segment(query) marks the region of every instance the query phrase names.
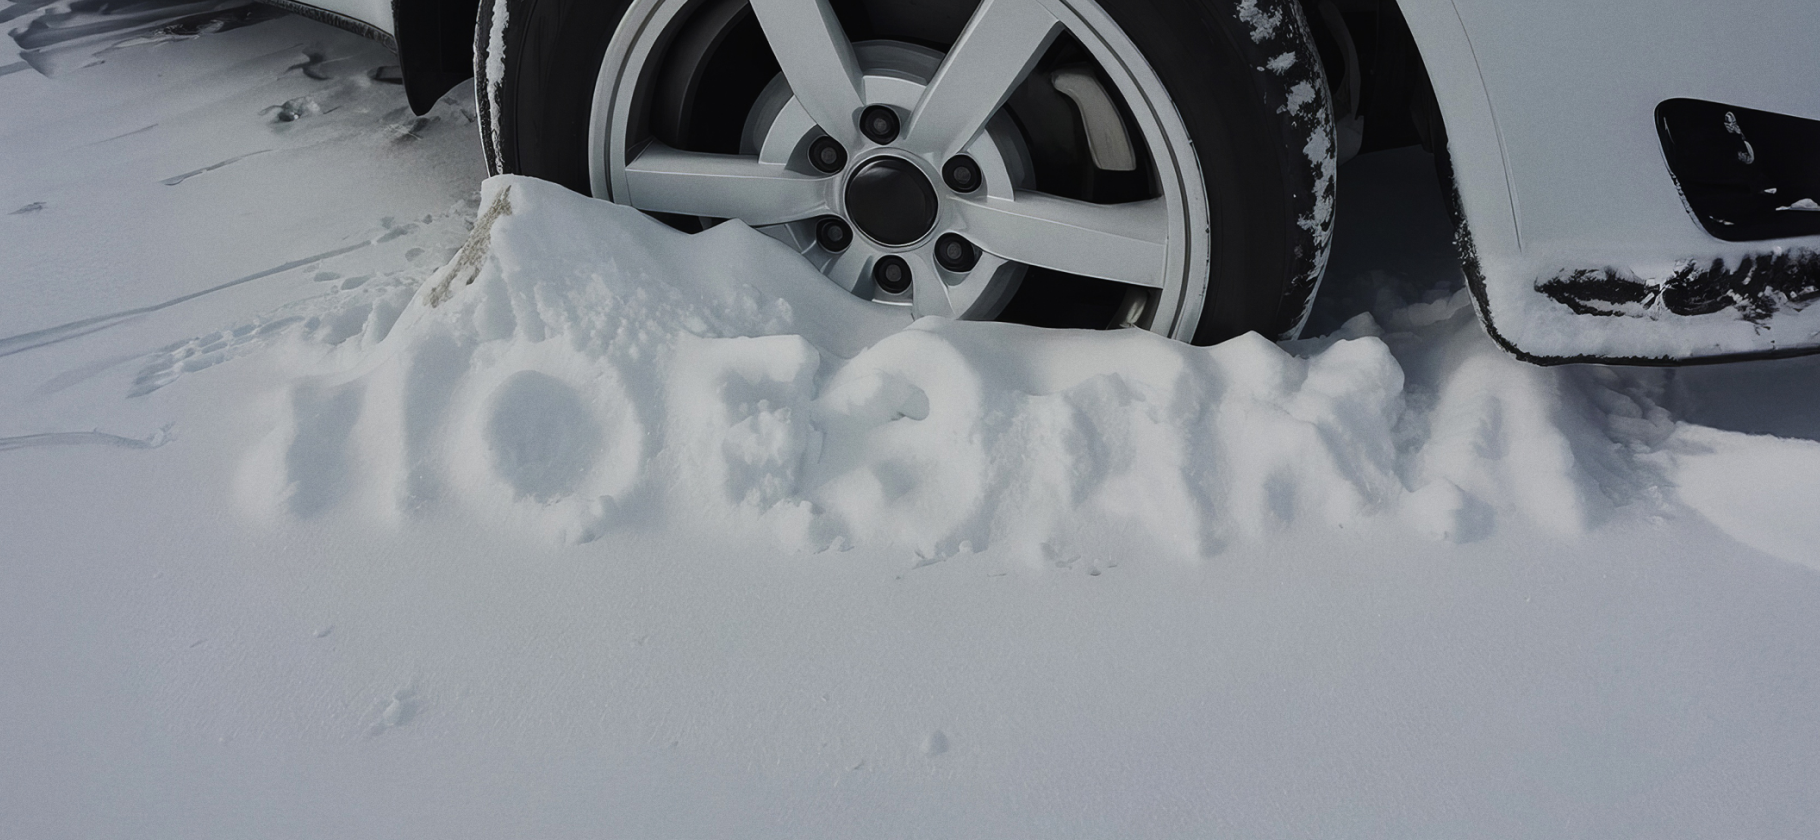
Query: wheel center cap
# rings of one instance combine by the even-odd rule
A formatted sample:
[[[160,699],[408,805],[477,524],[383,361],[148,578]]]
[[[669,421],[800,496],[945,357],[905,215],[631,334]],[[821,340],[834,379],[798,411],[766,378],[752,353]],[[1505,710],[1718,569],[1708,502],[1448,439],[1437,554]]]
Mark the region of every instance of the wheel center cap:
[[[916,242],[932,230],[937,219],[938,204],[936,190],[919,168],[907,161],[891,157],[881,157],[864,164],[851,177],[846,188],[846,204],[852,223],[873,240],[888,246],[903,246]]]

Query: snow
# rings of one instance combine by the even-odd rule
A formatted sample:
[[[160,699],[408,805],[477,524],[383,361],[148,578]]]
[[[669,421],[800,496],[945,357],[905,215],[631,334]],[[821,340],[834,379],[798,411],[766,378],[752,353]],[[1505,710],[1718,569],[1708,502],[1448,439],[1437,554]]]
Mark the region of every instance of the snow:
[[[1239,0],[1236,10],[1238,19],[1252,28],[1251,36],[1253,41],[1260,44],[1275,37],[1276,29],[1283,24],[1285,12],[1280,8],[1267,11],[1259,8],[1259,0]]]
[[[493,138],[502,137],[503,131],[497,86],[505,76],[506,39],[505,35],[509,20],[509,4],[503,0],[481,0],[491,3],[484,69],[480,68],[476,84],[493,84],[494,90],[477,91],[477,97],[485,97],[490,104],[483,112],[489,116],[489,127]]]
[[[1745,544],[1776,557],[1820,569],[1820,521],[1812,516],[1813,502],[1809,495],[1815,475],[1820,475],[1820,450],[1809,441],[1758,438],[1733,432],[1689,425],[1675,434],[1668,455],[1675,464],[1681,499],[1692,508]],[[1775,523],[1774,527],[1763,527],[1765,522]]]
[[[694,237],[528,178],[482,179],[473,106],[458,92],[420,121],[371,72],[393,58],[356,38],[289,16],[192,39],[116,48],[85,69],[0,75],[0,207],[38,208],[0,218],[0,560],[0,752],[0,837],[631,836],[1806,836],[1817,818],[1820,535],[1809,512],[1820,469],[1820,363],[1798,360],[1676,371],[1522,365],[1487,339],[1450,263],[1440,204],[1420,152],[1363,156],[1344,169],[1332,266],[1305,340],[1277,346],[1254,336],[1199,349],[1138,332],[1068,333],[907,317],[844,298],[775,241],[733,223]]]

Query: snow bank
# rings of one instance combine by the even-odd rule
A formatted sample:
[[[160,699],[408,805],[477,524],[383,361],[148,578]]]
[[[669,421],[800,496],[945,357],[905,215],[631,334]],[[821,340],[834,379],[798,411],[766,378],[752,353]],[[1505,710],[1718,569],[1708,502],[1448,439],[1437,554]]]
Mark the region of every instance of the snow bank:
[[[1506,358],[1482,336],[1464,294],[1406,309],[1381,326],[1362,315],[1334,337],[1281,348],[1255,336],[1198,349],[1137,331],[1085,334],[901,316],[838,294],[782,245],[737,223],[688,237],[636,213],[524,178],[489,180],[474,233],[452,262],[424,283],[394,323],[387,308],[359,307],[359,334],[298,333],[295,357],[333,371],[299,378],[278,402],[276,429],[243,470],[245,496],[267,515],[308,517],[345,504],[398,519],[440,504],[559,541],[587,542],[618,528],[754,528],[783,547],[813,552],[859,545],[913,553],[921,564],[996,546],[1041,563],[1092,570],[1135,557],[1200,558],[1292,528],[1391,523],[1440,540],[1473,541],[1494,533],[1499,516],[1518,516],[1569,536],[1636,500],[1659,506],[1659,470],[1637,456],[1653,451],[1674,429],[1655,401],[1659,374],[1535,369]]]

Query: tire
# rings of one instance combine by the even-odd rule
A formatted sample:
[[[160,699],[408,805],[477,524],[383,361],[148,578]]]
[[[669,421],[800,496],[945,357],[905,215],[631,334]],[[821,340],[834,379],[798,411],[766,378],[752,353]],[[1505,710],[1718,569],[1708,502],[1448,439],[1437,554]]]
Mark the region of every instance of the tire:
[[[1299,333],[1327,260],[1335,192],[1334,127],[1325,75],[1308,25],[1296,0],[669,0],[484,0],[476,53],[485,146],[492,171],[540,177],[586,194],[640,207],[688,231],[736,217],[798,249],[846,292],[925,313],[1066,327],[1138,326],[1203,345],[1253,331],[1278,339]],[[733,164],[751,191],[687,188]],[[967,157],[983,184],[966,194],[946,178],[957,156]],[[845,152],[843,169],[825,175],[810,158],[830,138]],[[869,136],[859,124],[882,105],[897,118],[898,133]],[[977,117],[992,105],[974,94],[1008,87],[989,120]],[[914,278],[908,286],[889,281],[894,260]],[[1010,86],[981,82],[1009,77],[1028,69]]]

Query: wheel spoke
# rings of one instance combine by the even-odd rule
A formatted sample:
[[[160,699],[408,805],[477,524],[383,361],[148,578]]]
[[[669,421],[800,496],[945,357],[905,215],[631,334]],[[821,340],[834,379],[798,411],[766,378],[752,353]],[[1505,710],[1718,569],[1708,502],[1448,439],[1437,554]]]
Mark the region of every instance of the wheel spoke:
[[[1117,205],[1100,205],[1033,192],[1019,192],[1015,198],[956,202],[970,237],[984,250],[1013,262],[1150,288],[1163,288],[1167,251],[1168,212],[1162,198]]]
[[[944,160],[965,148],[999,110],[1045,52],[1060,29],[1060,22],[1036,0],[984,0],[919,101],[906,135],[906,145]]]
[[[905,254],[905,258],[910,265],[913,277],[912,291],[913,295],[912,308],[915,317],[937,316],[951,318],[956,317],[956,308],[949,296],[949,288],[942,280],[933,267],[916,254]]]
[[[828,0],[751,0],[752,7],[795,96],[824,131],[850,148],[857,146],[857,114],[863,106],[861,73],[851,44]]]
[[[1003,258],[988,253],[983,255],[962,283],[946,288],[947,301],[960,318],[976,318],[987,317],[993,313],[975,311],[980,305],[982,296],[993,287],[992,279],[1007,262]]]
[[[869,271],[873,260],[879,253],[864,243],[856,242],[830,263],[824,273],[832,281],[848,292],[853,292],[859,288],[862,276]]]
[[[710,154],[681,151],[653,142],[625,169],[628,193],[621,201],[646,211],[724,218],[736,218],[756,227],[810,218],[827,212],[828,178],[805,175],[788,170],[783,165],[762,163],[755,157]]]

